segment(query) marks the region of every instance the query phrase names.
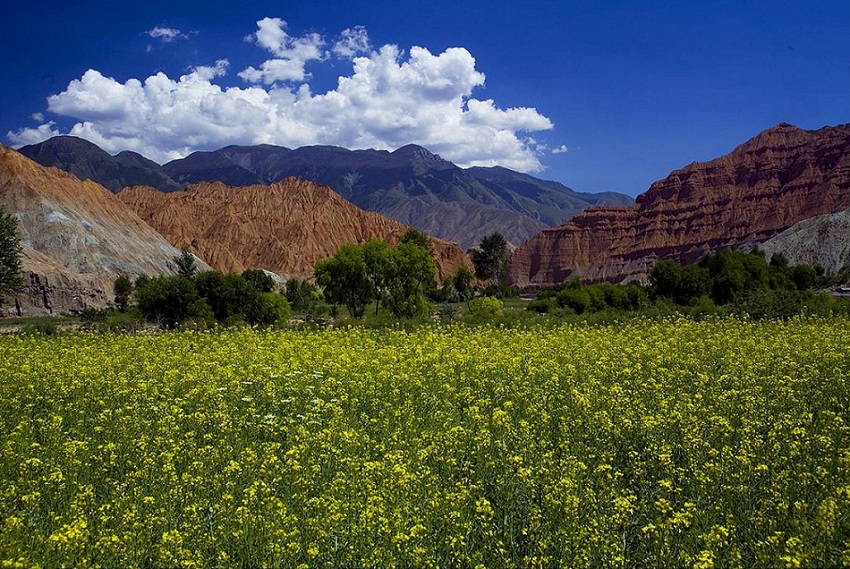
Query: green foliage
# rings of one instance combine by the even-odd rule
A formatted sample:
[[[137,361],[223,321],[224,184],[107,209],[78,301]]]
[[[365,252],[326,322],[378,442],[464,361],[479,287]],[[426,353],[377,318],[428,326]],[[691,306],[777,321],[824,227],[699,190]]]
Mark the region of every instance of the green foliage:
[[[424,233],[412,227],[409,227],[401,239],[400,244],[405,244],[410,243],[418,246],[432,253],[431,239]]]
[[[459,299],[465,301],[471,299],[473,296],[473,289],[472,284],[474,280],[474,276],[472,272],[468,267],[463,266],[458,269],[453,278],[453,287]]]
[[[116,306],[121,313],[126,312],[133,289],[133,285],[128,277],[124,275],[121,275],[115,279],[113,288],[115,303]]]
[[[197,265],[195,256],[190,253],[187,249],[183,248],[181,251],[180,255],[173,257],[173,262],[176,268],[177,274],[186,278],[191,278],[197,273]]]
[[[265,293],[273,292],[276,288],[276,284],[272,276],[260,269],[247,269],[242,274],[242,278],[257,291]]]
[[[387,243],[382,240],[375,238],[368,241],[361,246],[363,258],[366,268],[366,274],[372,288],[371,296],[375,303],[375,314],[377,315],[379,311],[381,300],[387,296],[389,283],[393,276],[395,262],[392,250]]]
[[[474,321],[489,321],[504,317],[504,303],[500,299],[493,297],[478,297],[470,302],[468,306],[468,312]]]
[[[412,241],[402,243],[392,251],[389,278],[387,279],[386,304],[396,317],[410,318],[419,315],[425,314],[431,309],[425,295],[434,287],[436,272],[436,265],[430,250]]]
[[[22,289],[24,284],[22,272],[22,248],[18,234],[18,225],[17,218],[4,207],[0,205],[0,302],[3,302],[6,297],[14,295]]]
[[[195,279],[195,285],[199,295],[208,305],[216,321],[233,325],[243,321],[252,325],[279,325],[288,319],[290,310],[285,296],[272,292],[259,292],[255,285],[241,275],[233,273],[223,274],[216,271],[202,272]]]
[[[479,279],[501,283],[505,281],[506,277],[507,262],[510,254],[510,250],[506,240],[500,233],[494,233],[484,237],[479,245],[478,249],[473,250],[471,255],[475,270],[475,274]]]
[[[140,310],[136,307],[131,307],[123,311],[112,308],[108,308],[101,310],[86,308],[80,315],[80,327],[82,330],[95,331],[102,333],[130,333],[139,331],[144,327],[145,319]]]
[[[151,279],[135,292],[138,307],[145,318],[168,328],[173,328],[179,323],[190,318],[194,315],[194,311],[190,309],[199,298],[195,285],[191,280],[182,276],[159,276]]]
[[[591,297],[586,287],[568,287],[558,293],[556,298],[559,306],[573,310],[577,314],[581,314],[590,309],[591,305]]]
[[[150,281],[150,277],[144,274],[140,274],[134,281],[134,289],[137,290],[143,287]]]
[[[321,309],[320,301],[322,297],[321,293],[314,284],[306,280],[301,280],[297,278],[292,278],[287,281],[286,286],[286,298],[292,310],[296,313],[311,317],[316,317],[321,315]]]
[[[61,332],[56,323],[49,319],[38,319],[38,320],[24,324],[20,329],[21,334],[32,336],[40,336],[47,337],[58,336]]]
[[[384,241],[374,239],[362,245],[347,244],[342,246],[334,257],[321,261],[315,268],[316,281],[323,287],[325,298],[331,303],[345,305],[353,318],[362,319],[367,305],[374,300],[377,316],[381,301],[398,317],[409,318],[429,312],[429,305],[426,297],[435,288],[436,265],[430,249],[422,246],[415,233],[408,232],[409,237],[392,250]]]
[[[362,247],[354,244],[343,244],[334,256],[318,263],[314,272],[316,280],[323,289],[326,299],[333,304],[341,304],[345,306],[353,318],[362,319],[367,305],[375,298],[374,282],[370,279]]]
[[[733,305],[736,312],[750,310],[753,316],[763,316],[774,315],[782,317],[798,313],[806,303],[802,300],[807,296],[798,294],[818,286],[827,286],[836,281],[836,276],[827,274],[824,268],[805,265],[790,266],[783,254],[774,254],[768,263],[759,251],[749,253],[733,250],[726,250],[706,255],[696,263],[685,265],[673,260],[663,260],[656,263],[650,274],[653,296],[657,299],[669,299],[682,306],[706,305],[704,298],[709,298],[717,306]]]
[[[285,325],[290,315],[290,307],[284,295],[271,292],[262,292],[258,293],[257,302],[249,304],[252,309],[246,312],[246,319],[249,323],[261,326],[271,326],[280,327]]]

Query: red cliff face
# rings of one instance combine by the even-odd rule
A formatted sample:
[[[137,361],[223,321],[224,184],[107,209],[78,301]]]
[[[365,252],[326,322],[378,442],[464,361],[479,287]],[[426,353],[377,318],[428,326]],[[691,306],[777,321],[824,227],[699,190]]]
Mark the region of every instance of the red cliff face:
[[[152,188],[140,186],[123,189],[118,195],[121,200],[176,247],[185,247],[218,270],[240,272],[247,268],[262,268],[286,276],[311,276],[315,263],[334,254],[343,243],[361,243],[377,237],[395,246],[408,228],[402,224],[373,212],[367,212],[355,206],[325,186],[297,178],[288,178],[269,186],[230,187],[218,182],[194,184],[179,192],[163,193]],[[432,239],[432,244],[441,277],[454,272],[461,266],[472,266],[464,252],[454,243]]]
[[[788,124],[781,124],[763,132],[725,156],[708,162],[694,163],[655,183],[628,208],[590,208],[561,226],[545,230],[519,247],[510,258],[509,277],[519,286],[555,284],[576,275],[587,281],[617,281],[646,274],[657,259],[668,258],[691,261],[712,250],[762,242],[803,219],[850,208],[850,125],[823,128],[816,131],[805,131]]]

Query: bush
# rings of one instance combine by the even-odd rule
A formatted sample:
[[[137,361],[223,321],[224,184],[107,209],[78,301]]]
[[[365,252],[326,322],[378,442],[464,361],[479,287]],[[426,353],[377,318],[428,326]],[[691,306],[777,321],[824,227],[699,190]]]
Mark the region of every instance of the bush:
[[[553,298],[539,298],[529,302],[526,307],[526,310],[542,314],[548,313],[557,308],[557,301]]]
[[[583,287],[571,288],[564,289],[557,294],[557,302],[561,307],[570,308],[577,314],[582,314],[590,308],[591,304],[591,297],[587,290]]]
[[[469,303],[468,310],[471,317],[476,321],[488,321],[504,317],[504,303],[498,298],[485,296],[474,299]]]
[[[198,300],[198,294],[193,280],[180,276],[161,276],[151,279],[135,292],[139,309],[146,319],[153,321],[169,329],[193,315],[189,308]]]

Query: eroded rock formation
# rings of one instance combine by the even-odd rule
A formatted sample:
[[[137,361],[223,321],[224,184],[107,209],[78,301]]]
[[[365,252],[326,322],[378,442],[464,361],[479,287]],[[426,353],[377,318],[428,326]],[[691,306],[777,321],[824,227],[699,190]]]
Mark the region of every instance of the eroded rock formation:
[[[262,268],[281,275],[308,277],[318,261],[335,254],[340,245],[347,243],[362,243],[372,238],[382,238],[392,245],[396,245],[407,229],[405,225],[376,213],[365,211],[355,206],[327,187],[293,177],[267,186],[259,185],[232,187],[216,182],[194,184],[179,192],[163,193],[149,187],[133,187],[122,190],[118,195],[120,199],[176,247],[185,247],[215,268],[224,271],[241,271],[247,268]],[[442,275],[453,273],[461,266],[471,266],[467,257],[456,244],[432,238],[432,245]]]
[[[76,311],[88,307],[102,307],[112,299],[114,279],[119,275],[157,274],[170,272],[169,261],[179,252],[128,208],[113,194],[94,182],[81,180],[59,169],[40,166],[17,152],[0,145],[0,203],[8,208],[18,219],[23,251],[25,289],[16,299],[23,314]],[[7,304],[15,305],[15,299],[7,299]]]
[[[670,258],[691,261],[712,250],[762,242],[802,220],[819,215],[840,211],[850,206],[850,124],[807,131],[783,123],[761,133],[723,157],[707,162],[690,164],[655,183],[629,207],[590,208],[561,226],[547,229],[523,244],[513,253],[508,267],[511,281],[521,286],[559,283],[575,275],[590,281],[620,281],[645,274],[659,258]]]

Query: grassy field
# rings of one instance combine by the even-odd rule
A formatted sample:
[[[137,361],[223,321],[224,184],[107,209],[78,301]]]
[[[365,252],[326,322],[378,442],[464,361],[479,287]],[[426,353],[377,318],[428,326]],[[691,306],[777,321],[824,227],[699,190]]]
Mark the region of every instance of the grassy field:
[[[836,318],[762,322],[739,320],[641,320],[605,326],[568,325],[526,329],[432,325],[412,330],[369,330],[182,332],[143,336],[79,334],[44,337],[13,335],[0,338],[0,567],[731,567],[836,566],[850,563],[850,319]]]

